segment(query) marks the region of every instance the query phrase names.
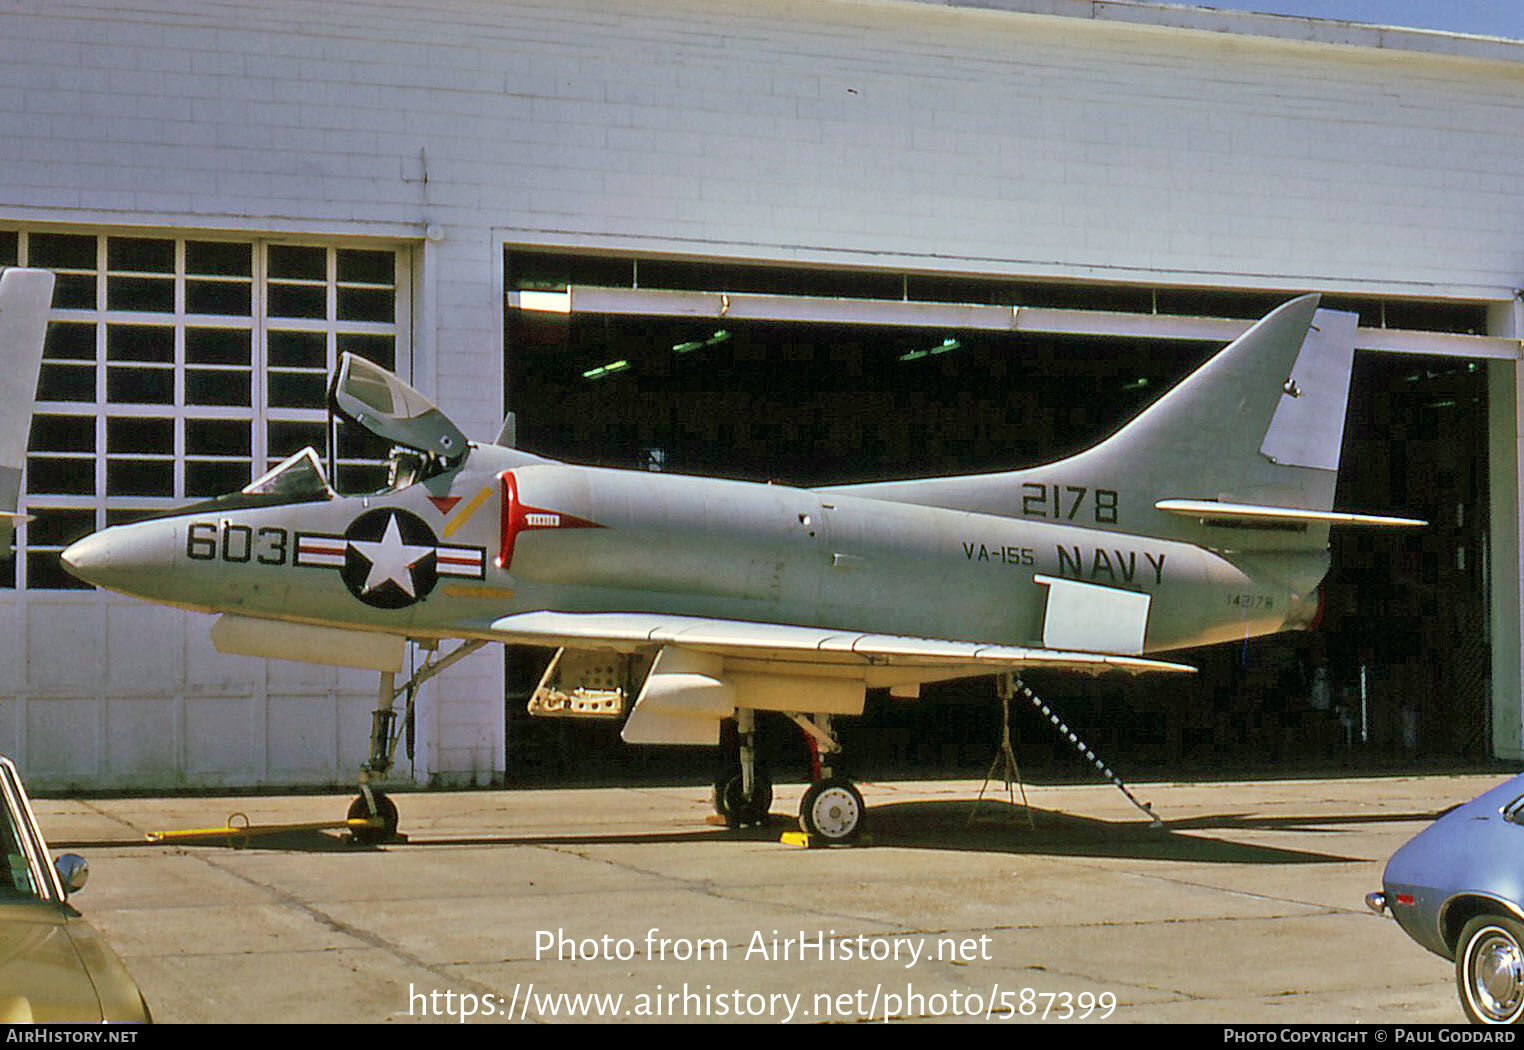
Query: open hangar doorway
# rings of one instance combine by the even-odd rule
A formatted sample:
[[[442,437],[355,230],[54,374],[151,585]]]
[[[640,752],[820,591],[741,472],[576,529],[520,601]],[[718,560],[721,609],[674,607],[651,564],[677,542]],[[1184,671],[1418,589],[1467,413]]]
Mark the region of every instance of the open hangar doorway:
[[[1089,446],[1121,425],[1220,348],[1220,343],[791,320],[740,320],[509,309],[505,316],[507,397],[521,447],[568,462],[808,486],[1005,469],[1050,461]],[[1243,771],[1350,764],[1363,769],[1487,759],[1487,471],[1486,370],[1474,362],[1428,356],[1358,353],[1337,499],[1339,507],[1425,518],[1424,530],[1336,532],[1320,629],[1183,653],[1201,672],[1193,678],[1032,676],[1031,682],[1095,751],[1124,773]],[[983,775],[999,741],[999,709],[990,677],[927,687],[918,702],[871,691],[864,716],[841,727],[850,766],[856,776]],[[510,649],[507,678],[508,779],[705,776],[711,753],[623,745],[616,723],[529,718],[523,706],[550,654],[546,650]],[[1260,294],[1229,296],[1128,290],[924,283],[918,298],[961,302],[1014,300],[1256,319],[1285,297]],[[616,284],[629,273],[630,261],[509,256],[509,289]],[[1045,777],[1086,776],[1090,767],[1031,709],[1012,705],[1022,771]],[[715,272],[640,262],[640,287],[721,287],[795,291],[788,278],[755,271]],[[775,774],[786,780],[807,762],[796,730],[780,717],[764,739]],[[1405,327],[1462,330],[1474,319],[1451,308],[1415,308]],[[889,277],[845,292],[895,298],[912,287]],[[795,294],[842,295],[840,276],[822,290],[807,283]],[[1331,307],[1379,313],[1384,304],[1326,302]]]

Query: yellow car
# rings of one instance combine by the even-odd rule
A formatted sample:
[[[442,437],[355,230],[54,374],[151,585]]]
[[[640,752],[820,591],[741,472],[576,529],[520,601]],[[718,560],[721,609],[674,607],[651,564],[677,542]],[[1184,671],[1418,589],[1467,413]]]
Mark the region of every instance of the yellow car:
[[[117,955],[68,902],[68,895],[82,888],[89,870],[82,858],[68,853],[53,863],[13,762],[0,756],[0,1023],[53,1022],[150,1022],[150,1013],[141,993]]]

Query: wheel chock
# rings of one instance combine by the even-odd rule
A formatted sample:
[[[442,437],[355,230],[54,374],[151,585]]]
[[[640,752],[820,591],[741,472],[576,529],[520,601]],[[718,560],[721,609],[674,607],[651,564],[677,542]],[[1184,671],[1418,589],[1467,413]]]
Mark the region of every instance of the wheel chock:
[[[851,842],[843,843],[833,843],[803,831],[789,831],[782,834],[779,840],[780,844],[793,849],[825,849],[839,847],[861,847],[873,844],[869,833],[861,834]]]
[[[707,826],[730,829],[741,827],[764,827],[773,821],[772,814],[754,824],[730,824],[723,815],[711,813],[705,816],[704,822]]]

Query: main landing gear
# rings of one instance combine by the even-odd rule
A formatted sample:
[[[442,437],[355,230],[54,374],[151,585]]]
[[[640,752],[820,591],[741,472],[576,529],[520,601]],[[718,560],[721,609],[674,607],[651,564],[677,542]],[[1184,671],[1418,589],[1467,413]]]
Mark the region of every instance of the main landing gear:
[[[788,715],[801,729],[810,748],[812,781],[801,802],[799,820],[801,829],[813,839],[828,844],[849,844],[858,838],[865,823],[866,807],[858,789],[849,779],[834,772],[828,757],[842,750],[832,731],[830,715]],[[732,756],[715,782],[714,807],[729,827],[760,825],[767,820],[772,800],[772,781],[757,753],[756,713],[748,709],[737,709]]]
[[[812,781],[801,800],[799,826],[813,841],[833,845],[847,845],[858,839],[865,825],[866,807],[857,786],[833,769],[832,757],[843,750],[833,732],[830,714],[787,714],[803,732],[811,753]],[[715,809],[730,827],[765,823],[772,799],[772,782],[757,759],[755,711],[739,708],[736,714],[732,759],[715,784]],[[1002,748],[990,775],[1005,762],[1007,786],[1020,779],[1009,737],[1009,704],[1018,695],[1027,700],[1073,748],[1150,820],[1151,828],[1164,827],[1148,803],[1140,801],[1103,760],[1017,675],[1007,672],[996,680],[1005,722]]]
[[[830,714],[790,714],[791,718],[804,733],[811,757],[812,782],[802,798],[799,819],[801,829],[813,839],[832,845],[849,844],[857,840],[865,824],[866,808],[859,790],[849,779],[836,773],[830,756],[840,754],[842,749],[832,730]]]
[[[374,845],[397,840],[398,812],[396,805],[387,795],[371,786],[371,780],[386,778],[393,766],[396,747],[400,740],[399,721],[394,706],[396,699],[406,693],[407,702],[401,721],[404,725],[412,714],[419,685],[488,643],[480,640],[464,642],[446,655],[440,656],[436,646],[400,689],[395,686],[396,673],[381,671],[377,709],[373,711],[369,758],[359,772],[359,795],[349,807],[347,817],[352,841],[362,845]]]
[[[757,760],[755,712],[749,709],[739,709],[736,714],[734,739],[728,747],[733,753],[717,777],[714,789],[714,808],[728,827],[752,826],[765,823],[769,816],[772,799],[772,783],[768,770]]]

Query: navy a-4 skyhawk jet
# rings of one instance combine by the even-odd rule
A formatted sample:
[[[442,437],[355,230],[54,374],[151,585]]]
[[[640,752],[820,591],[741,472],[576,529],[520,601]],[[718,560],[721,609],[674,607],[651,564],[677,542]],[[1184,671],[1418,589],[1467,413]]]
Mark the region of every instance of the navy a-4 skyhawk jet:
[[[731,824],[757,823],[769,813],[772,783],[755,758],[755,712],[780,711],[800,726],[814,761],[800,816],[804,830],[829,842],[851,841],[863,827],[864,805],[856,785],[834,771],[836,717],[861,714],[868,688],[914,698],[924,683],[1032,669],[1182,673],[1192,668],[1146,655],[1307,627],[1316,618],[1331,526],[1418,523],[1332,511],[1357,317],[1319,309],[1316,294],[1280,306],[1104,442],[1070,459],[1010,472],[812,489],[571,465],[497,443],[473,443],[413,387],[367,360],[344,354],[329,389],[332,410],[393,444],[388,487],[362,496],[335,493],[315,449],[295,454],[236,493],[86,536],[62,553],[68,570],[90,583],[156,602],[219,615],[210,634],[221,651],[372,669],[381,675],[369,757],[350,816],[369,840],[395,833],[396,806],[367,782],[388,773],[398,735],[394,701],[455,660],[491,642],[558,649],[529,704],[535,714],[622,718],[625,742],[729,747],[729,765],[716,784],[716,809]],[[48,275],[5,273],[0,328],[12,403],[30,403],[41,339],[36,300]],[[0,442],[0,496],[13,511],[22,448]],[[409,641],[433,654],[402,686],[395,684]]]

